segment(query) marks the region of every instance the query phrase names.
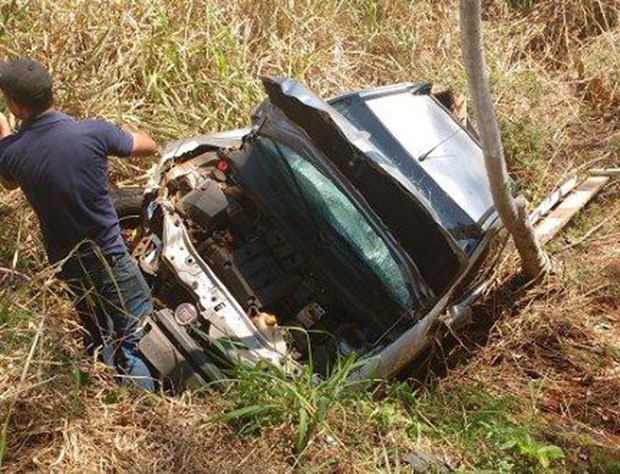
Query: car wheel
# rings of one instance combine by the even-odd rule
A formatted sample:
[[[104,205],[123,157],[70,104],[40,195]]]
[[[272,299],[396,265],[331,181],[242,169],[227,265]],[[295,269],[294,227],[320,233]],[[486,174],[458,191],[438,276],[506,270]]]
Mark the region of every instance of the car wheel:
[[[131,252],[136,242],[136,229],[140,227],[144,188],[136,186],[131,187],[119,188],[111,191],[111,197],[118,216],[121,229],[121,233],[124,240]]]
[[[120,219],[131,217],[140,216],[142,208],[144,189],[138,186],[119,188],[111,191],[111,197],[117,213]]]

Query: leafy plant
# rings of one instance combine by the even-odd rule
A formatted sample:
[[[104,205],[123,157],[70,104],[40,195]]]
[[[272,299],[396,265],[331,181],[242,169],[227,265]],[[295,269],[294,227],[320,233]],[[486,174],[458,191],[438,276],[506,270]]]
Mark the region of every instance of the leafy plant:
[[[394,387],[391,395],[401,400],[411,415],[410,436],[417,436],[421,434],[442,440],[447,439],[461,446],[465,452],[475,452],[479,454],[478,467],[500,472],[521,472],[525,470],[538,468],[547,469],[556,461],[564,457],[563,451],[557,446],[545,443],[534,436],[536,424],[523,416],[517,409],[516,400],[509,397],[496,397],[486,391],[468,386],[456,386],[444,391],[432,390],[413,392],[405,383]]]
[[[560,447],[553,445],[548,445],[533,439],[528,432],[518,438],[510,440],[502,446],[502,449],[507,450],[516,449],[520,455],[524,456],[535,462],[542,467],[546,469],[550,467],[552,461],[564,458],[564,453]]]
[[[348,377],[361,364],[352,358],[338,360],[327,377],[321,378],[315,375],[309,366],[304,367],[298,377],[294,379],[279,369],[269,364],[259,364],[251,368],[243,366],[238,367],[232,390],[233,397],[236,401],[237,408],[215,419],[229,423],[238,423],[238,431],[242,434],[257,434],[265,426],[277,424],[287,420],[297,427],[295,443],[295,451],[300,456],[317,432],[329,429],[327,418],[330,407],[334,404],[340,404],[359,389],[359,382],[351,382]]]

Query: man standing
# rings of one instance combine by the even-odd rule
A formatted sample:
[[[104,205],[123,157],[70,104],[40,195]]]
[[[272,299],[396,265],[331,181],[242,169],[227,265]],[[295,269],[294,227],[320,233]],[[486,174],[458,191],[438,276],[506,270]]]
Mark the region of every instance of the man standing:
[[[147,365],[136,350],[141,335],[137,325],[139,318],[153,310],[150,291],[135,261],[129,255],[121,236],[118,218],[108,191],[107,156],[147,156],[158,152],[155,142],[144,132],[120,128],[101,120],[77,121],[55,109],[51,77],[41,65],[30,59],[17,59],[0,65],[0,88],[4,94],[9,109],[23,124],[13,135],[4,115],[0,114],[0,184],[9,189],[21,188],[38,217],[49,263],[63,266],[60,274],[77,297],[76,307],[85,330],[85,343],[89,352],[100,351],[105,363],[116,368],[122,384],[133,384],[148,390],[155,388]]]

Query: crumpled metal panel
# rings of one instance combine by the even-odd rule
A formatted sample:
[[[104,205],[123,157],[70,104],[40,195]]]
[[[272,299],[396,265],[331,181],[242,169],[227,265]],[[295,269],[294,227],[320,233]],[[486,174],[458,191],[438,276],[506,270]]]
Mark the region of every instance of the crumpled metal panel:
[[[278,367],[294,372],[297,366],[288,354],[279,352],[257,329],[243,309],[211,269],[197,253],[179,216],[169,209],[164,208],[164,231],[162,259],[170,267],[181,284],[197,298],[202,317],[210,322],[209,335],[215,339],[224,338],[241,344],[242,348],[229,352],[230,357],[255,363],[261,360],[266,360]]]
[[[450,117],[448,113],[428,94],[416,95],[408,93],[401,93],[367,100],[366,104],[382,124],[406,150],[414,161],[443,189],[457,205],[465,211],[474,222],[479,222],[493,205],[490,189],[485,168],[482,150],[473,140],[462,126]]]
[[[187,138],[180,139],[167,144],[161,155],[163,160],[173,159],[195,150],[200,147],[205,147],[214,149],[223,148],[237,148],[241,146],[243,137],[250,132],[250,128],[246,128],[228,131],[208,134]]]
[[[269,96],[270,102],[306,132],[311,140],[322,152],[351,182],[360,192],[407,252],[421,268],[424,277],[429,285],[439,294],[443,293],[462,267],[466,257],[454,240],[440,224],[434,211],[422,197],[405,188],[401,183],[405,179],[399,179],[400,171],[394,166],[354,127],[335,110],[301,84],[291,79],[279,77],[262,77],[262,81]]]
[[[161,184],[163,173],[168,163],[187,154],[200,149],[210,150],[238,148],[242,145],[243,139],[251,130],[251,128],[244,128],[228,131],[208,134],[185,138],[180,139],[166,144],[159,161],[151,173],[151,178],[147,184],[146,189],[147,193],[156,191]]]

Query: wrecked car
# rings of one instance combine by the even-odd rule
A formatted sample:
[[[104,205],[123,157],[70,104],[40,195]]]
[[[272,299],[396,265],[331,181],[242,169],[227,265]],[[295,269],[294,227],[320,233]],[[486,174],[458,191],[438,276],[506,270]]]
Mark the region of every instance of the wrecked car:
[[[134,230],[130,238],[131,250],[151,283],[159,310],[144,321],[146,333],[139,348],[164,378],[177,388],[200,386],[224,380],[227,368],[237,363],[255,364],[263,360],[293,374],[304,364],[311,364],[315,373],[325,374],[339,356],[354,354],[364,362],[354,377],[391,377],[408,364],[426,344],[441,319],[452,324],[463,318],[484,284],[487,263],[498,250],[497,238],[501,225],[490,195],[481,148],[475,134],[432,94],[430,84],[406,83],[351,93],[324,101],[293,79],[268,77],[262,79],[268,98],[257,108],[249,128],[178,140],[168,144],[145,189],[117,189],[115,200],[120,219]]]

